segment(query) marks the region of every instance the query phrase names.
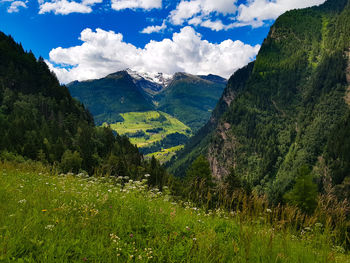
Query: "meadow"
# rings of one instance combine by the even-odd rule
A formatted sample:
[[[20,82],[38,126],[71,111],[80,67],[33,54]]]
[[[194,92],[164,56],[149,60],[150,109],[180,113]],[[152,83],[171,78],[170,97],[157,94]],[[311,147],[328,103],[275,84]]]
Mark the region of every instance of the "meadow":
[[[219,208],[210,210],[200,208],[171,196],[167,187],[161,192],[157,189],[148,189],[146,174],[142,181],[133,181],[126,177],[89,177],[83,174],[60,174],[53,168],[47,168],[38,163],[28,163],[16,164],[9,162],[0,162],[0,262],[255,262],[350,262],[350,258],[343,247],[337,244],[334,233],[327,226],[316,221],[304,218],[304,225],[296,226],[288,223],[288,211],[281,215],[280,210],[267,207],[258,201],[254,202],[255,210],[250,210],[242,198],[241,210],[233,209],[225,211]]]
[[[177,119],[166,113],[157,111],[148,111],[146,112],[131,112],[120,114],[124,120],[123,122],[118,122],[110,125],[111,128],[121,135],[129,134],[130,141],[135,144],[139,147],[144,147],[150,145],[154,143],[162,140],[167,135],[174,133],[178,133],[187,135],[191,135],[191,129],[187,126]],[[138,136],[134,137],[131,135],[140,131],[144,131],[144,136]],[[153,130],[158,128],[160,132],[149,132],[149,130]]]
[[[176,153],[177,152],[184,148],[184,145],[181,145],[177,146],[165,149],[161,149],[160,151],[146,155],[145,158],[152,158],[153,155],[159,162],[163,164],[171,160],[171,159]]]

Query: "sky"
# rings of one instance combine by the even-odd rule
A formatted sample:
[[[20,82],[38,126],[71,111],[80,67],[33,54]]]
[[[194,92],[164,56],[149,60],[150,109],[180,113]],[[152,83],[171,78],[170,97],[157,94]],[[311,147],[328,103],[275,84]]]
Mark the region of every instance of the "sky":
[[[255,59],[261,44],[268,33],[270,27],[278,16],[289,10],[308,7],[324,3],[326,0],[0,0],[0,31],[12,35],[17,42],[21,42],[25,50],[31,50],[37,57],[42,56],[51,69],[57,76],[61,83],[68,83],[75,80],[83,80],[101,78],[111,73],[128,68],[141,72],[173,74],[177,72],[185,72],[193,74],[215,74],[227,78],[240,68]]]

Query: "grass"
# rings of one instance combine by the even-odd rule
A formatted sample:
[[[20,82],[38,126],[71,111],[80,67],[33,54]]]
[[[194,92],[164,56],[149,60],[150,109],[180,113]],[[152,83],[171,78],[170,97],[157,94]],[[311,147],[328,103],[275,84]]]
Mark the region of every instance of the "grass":
[[[110,125],[110,127],[121,135],[128,133],[135,133],[141,130],[145,132],[150,138],[141,137],[137,138],[130,138],[131,142],[139,147],[144,147],[161,140],[167,135],[178,132],[182,134],[189,135],[191,134],[191,129],[187,126],[177,119],[166,113],[157,111],[148,111],[146,112],[132,112],[121,114],[120,115],[124,118],[124,122],[118,122]],[[153,133],[147,132],[148,129],[162,128],[164,130],[158,133]],[[165,118],[161,117],[164,116]]]
[[[124,178],[87,177],[83,175],[57,174],[40,165],[24,164],[0,163],[0,262],[7,262],[205,262],[350,262],[349,257],[341,247],[337,247],[332,244],[332,234],[317,223],[297,231],[290,228],[279,228],[269,223],[274,214],[271,210],[260,211],[258,216],[244,218],[235,212],[228,213],[222,210],[206,211],[197,208],[188,203],[176,202],[165,192],[161,193],[156,189],[151,190],[147,189],[145,182],[134,182]]]
[[[152,153],[145,156],[145,157],[150,159],[153,156],[163,164],[167,162],[180,150],[184,148],[184,145],[181,145],[166,149],[162,149],[158,152]]]

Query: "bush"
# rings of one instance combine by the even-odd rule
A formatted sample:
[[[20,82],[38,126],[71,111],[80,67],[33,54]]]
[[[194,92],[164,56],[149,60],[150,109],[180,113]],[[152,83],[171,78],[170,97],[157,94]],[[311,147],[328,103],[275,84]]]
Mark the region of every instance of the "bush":
[[[15,154],[16,153],[9,152],[5,150],[0,153],[0,159],[6,161],[11,161],[19,163],[21,163],[25,162],[25,160],[23,156]]]
[[[304,212],[309,214],[313,212],[317,206],[318,191],[317,186],[313,181],[313,177],[309,168],[303,165],[298,171],[298,176],[296,180],[295,184],[291,191],[287,193],[284,197],[286,201],[300,208]]]
[[[79,152],[76,151],[72,152],[70,150],[66,150],[62,156],[60,165],[62,172],[66,173],[69,172],[78,173],[81,167],[83,159],[80,156]]]
[[[208,161],[205,157],[201,155],[193,162],[189,168],[186,173],[186,184],[187,186],[186,191],[189,198],[198,203],[203,204],[208,201],[208,196],[210,196],[210,193],[214,186],[214,183],[212,178],[210,166]]]

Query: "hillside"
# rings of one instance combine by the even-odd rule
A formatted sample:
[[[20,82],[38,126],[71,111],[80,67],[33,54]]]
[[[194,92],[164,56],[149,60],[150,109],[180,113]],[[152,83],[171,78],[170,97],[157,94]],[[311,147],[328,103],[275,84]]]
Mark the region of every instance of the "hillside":
[[[267,210],[263,203],[254,203],[254,213],[248,210],[249,202],[244,203],[245,210],[240,213],[229,213],[219,209],[207,211],[195,207],[191,204],[174,201],[168,194],[157,189],[148,189],[146,185],[147,179],[140,181],[130,181],[126,178],[91,177],[69,174],[57,174],[38,164],[22,165],[0,162],[0,261],[37,262],[193,262],[302,262],[306,263],[325,262],[336,262],[343,263],[350,262],[349,257],[341,246],[336,245],[336,240],[333,232],[329,232],[327,226],[313,222],[313,218],[304,218],[302,227],[298,228],[293,226],[296,219],[294,210],[283,210],[281,214],[284,220],[278,220],[278,211]]]
[[[261,193],[267,193],[271,202],[283,201],[283,194],[293,187],[298,169],[304,165],[311,167],[320,191],[324,191],[325,183],[330,181],[340,199],[349,197],[347,190],[350,158],[349,124],[350,116],[348,95],[349,87],[350,8],[347,0],[329,0],[322,6],[287,12],[276,20],[263,44],[255,62],[238,71],[232,76],[224,93],[212,115],[211,119],[191,140],[170,166],[170,171],[180,176],[184,175],[187,166],[200,154],[206,155],[210,163],[213,174],[216,178],[229,181],[233,178],[238,179],[245,189],[254,189]]]
[[[105,122],[112,123],[122,120],[119,114],[128,112],[145,111],[153,110],[155,107],[147,96],[134,82],[132,77],[125,71],[121,71],[113,74],[111,74],[102,79],[78,82],[78,81],[70,83],[67,86],[73,97],[76,98],[86,106],[95,118],[96,124],[100,125]]]

